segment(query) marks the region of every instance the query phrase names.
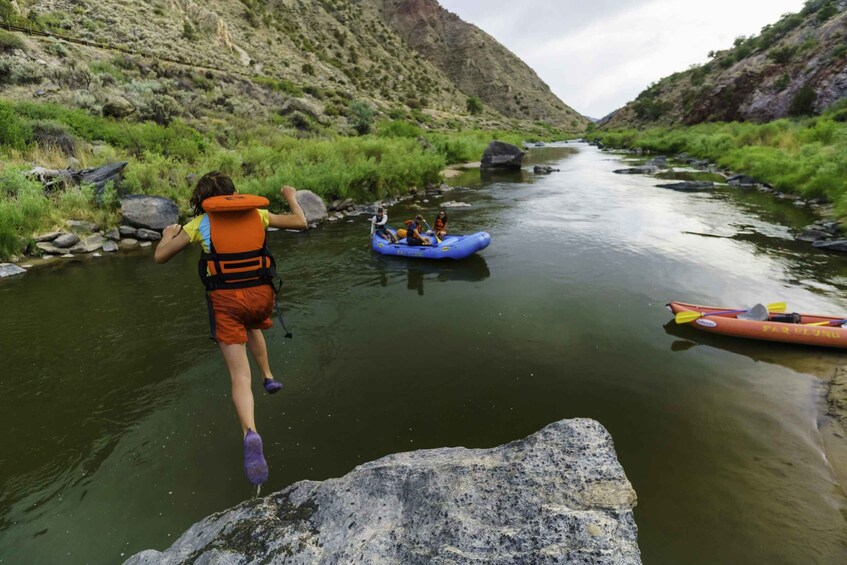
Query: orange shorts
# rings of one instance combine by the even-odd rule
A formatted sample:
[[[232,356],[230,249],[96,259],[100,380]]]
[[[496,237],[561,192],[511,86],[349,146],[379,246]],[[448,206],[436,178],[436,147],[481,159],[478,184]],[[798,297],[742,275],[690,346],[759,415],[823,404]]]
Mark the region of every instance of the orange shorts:
[[[269,329],[273,323],[270,317],[273,312],[275,303],[275,292],[269,284],[242,289],[224,289],[212,291],[209,295],[214,313],[215,327],[215,338],[218,343],[227,344],[242,344],[247,342],[247,329]]]

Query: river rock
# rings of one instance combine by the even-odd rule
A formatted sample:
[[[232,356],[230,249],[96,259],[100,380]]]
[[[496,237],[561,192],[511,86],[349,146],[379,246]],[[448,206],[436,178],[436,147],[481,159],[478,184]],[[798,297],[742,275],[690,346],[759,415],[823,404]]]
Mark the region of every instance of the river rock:
[[[302,481],[269,496],[248,501],[196,523],[163,552],[148,550],[129,558],[127,565],[170,565],[180,563],[267,563],[271,564],[400,563],[471,563],[504,564],[522,563],[641,564],[633,511],[637,497],[617,460],[610,435],[598,422],[586,418],[559,421],[524,439],[490,449],[443,448],[396,454],[359,466],[341,478],[318,481]]]
[[[67,249],[57,247],[53,242],[37,242],[35,247],[43,253],[54,255],[61,255],[65,253]]]
[[[102,247],[104,242],[107,241],[104,237],[99,234],[91,234],[69,249],[70,253],[90,253],[98,250]]]
[[[653,174],[658,172],[658,168],[654,166],[644,165],[646,166],[633,167],[622,169],[612,171],[616,174]]]
[[[78,243],[80,239],[78,235],[70,233],[63,233],[63,234],[52,240],[52,244],[56,247],[61,249],[68,248]]]
[[[102,250],[105,252],[118,252],[118,244],[114,240],[108,239],[102,243]]]
[[[757,185],[758,181],[754,178],[746,175],[737,174],[731,176],[727,178],[727,182],[730,186],[743,187],[752,187]]]
[[[828,232],[815,229],[807,229],[795,237],[796,240],[806,242],[813,242],[829,238],[831,236]]]
[[[536,174],[549,174],[553,172],[559,172],[559,169],[554,169],[553,167],[549,166],[535,165],[532,171]]]
[[[121,207],[121,213],[125,223],[135,227],[156,230],[161,230],[170,225],[178,223],[179,219],[179,212],[177,204],[172,200],[164,197],[141,195],[130,195],[120,199]]]
[[[511,144],[495,140],[490,143],[484,152],[481,161],[481,169],[495,169],[499,168],[512,169],[520,169],[522,165],[522,158],[526,153],[516,146]]]
[[[847,253],[847,240],[843,239],[838,240],[834,240],[828,241],[821,240],[815,241],[811,244],[817,248],[829,251]]]
[[[441,207],[446,208],[469,207],[471,207],[471,204],[463,202],[453,201],[448,201],[441,204]]]
[[[69,220],[65,222],[69,229],[76,232],[92,232],[96,230],[98,226],[94,223],[80,220]]]
[[[325,221],[328,216],[326,205],[320,197],[311,191],[307,190],[298,190],[296,193],[296,198],[304,212],[308,224],[319,223]]]
[[[118,228],[121,237],[135,237],[137,232],[136,228],[130,226],[122,225]]]
[[[11,263],[0,263],[0,278],[3,278],[22,274],[26,272],[26,269],[23,268]]]
[[[120,240],[119,244],[121,248],[122,247],[128,248],[137,247],[139,244],[138,240],[131,238],[126,238],[121,240]]]
[[[105,233],[105,237],[111,240],[116,241],[120,240],[121,236],[120,232],[118,228],[112,228]]]
[[[715,186],[713,182],[709,181],[686,181],[682,182],[656,185],[657,187],[686,192],[695,192],[708,191],[714,189]]]
[[[141,228],[137,230],[135,235],[137,239],[148,241],[156,241],[160,240],[162,236],[159,232],[153,230]]]
[[[54,240],[65,232],[58,231],[49,232],[44,234],[39,235],[34,238],[36,242],[49,242]]]
[[[150,247],[152,244],[152,242],[148,241],[143,241],[139,243],[139,247],[145,248],[146,247]]]

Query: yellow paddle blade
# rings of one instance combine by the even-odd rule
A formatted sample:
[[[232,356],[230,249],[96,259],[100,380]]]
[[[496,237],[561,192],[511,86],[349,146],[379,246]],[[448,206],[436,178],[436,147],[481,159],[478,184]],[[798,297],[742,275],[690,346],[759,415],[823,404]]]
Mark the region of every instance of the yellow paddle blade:
[[[683,311],[675,315],[675,322],[678,324],[682,324],[689,323],[703,316],[709,315],[708,313],[704,313],[693,311]],[[766,307],[769,312],[784,312],[787,306],[786,302],[779,302],[777,303],[768,304]]]

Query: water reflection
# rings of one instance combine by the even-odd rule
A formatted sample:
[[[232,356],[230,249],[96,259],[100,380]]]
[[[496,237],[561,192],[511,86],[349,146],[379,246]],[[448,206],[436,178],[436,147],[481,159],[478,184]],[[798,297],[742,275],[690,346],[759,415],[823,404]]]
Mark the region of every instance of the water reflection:
[[[424,296],[424,286],[426,280],[444,283],[450,281],[479,282],[490,277],[491,273],[484,257],[476,254],[462,261],[427,261],[396,257],[375,256],[374,260],[377,266],[380,286],[387,287],[393,275],[405,273],[407,289],[416,291],[419,296]]]
[[[665,333],[673,337],[679,338],[670,344],[671,351],[676,353],[689,351],[699,346],[705,346],[744,356],[757,362],[763,362],[782,366],[797,372],[823,376],[844,362],[844,355],[841,351],[828,348],[788,343],[778,343],[738,338],[698,330],[687,324],[678,324],[673,319],[663,326]]]

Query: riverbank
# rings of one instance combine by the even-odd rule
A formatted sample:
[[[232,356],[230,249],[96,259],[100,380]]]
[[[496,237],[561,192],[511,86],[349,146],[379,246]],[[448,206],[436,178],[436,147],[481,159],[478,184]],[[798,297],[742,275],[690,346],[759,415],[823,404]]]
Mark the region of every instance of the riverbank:
[[[563,135],[556,131],[531,128],[516,131],[427,129],[405,120],[384,119],[375,123],[372,135],[348,137],[330,131],[298,132],[277,124],[222,120],[202,129],[177,119],[168,125],[106,118],[52,104],[0,102],[0,153],[5,157],[0,165],[0,260],[8,260],[34,243],[33,234],[62,229],[67,220],[90,221],[107,229],[118,226],[118,198],[120,194],[142,194],[168,197],[179,204],[181,217],[189,216],[187,201],[197,177],[210,170],[219,170],[231,176],[242,192],[266,196],[276,208],[283,206],[277,191],[284,184],[311,191],[329,202],[337,199],[370,202],[401,195],[439,182],[446,165],[477,160],[493,138],[519,144],[524,138],[554,138]],[[120,182],[95,191],[91,186],[56,185],[47,190],[29,173],[35,165],[51,169],[80,169],[127,161]]]
[[[819,117],[797,120],[782,119],[764,124],[744,123],[707,123],[686,127],[617,130],[611,131],[598,130],[587,135],[610,148],[620,148],[667,155],[686,154],[697,159],[708,160],[725,169],[737,171],[769,185],[779,191],[808,199],[825,198],[834,204],[837,215],[847,215],[847,106],[847,102],[835,106]]]

